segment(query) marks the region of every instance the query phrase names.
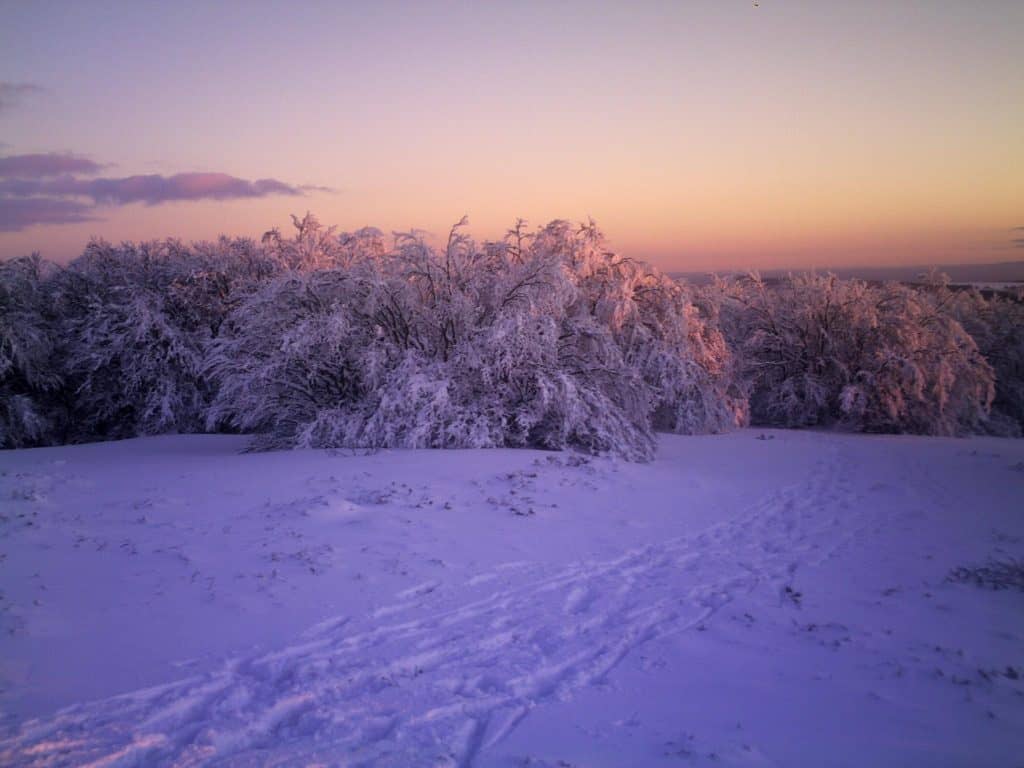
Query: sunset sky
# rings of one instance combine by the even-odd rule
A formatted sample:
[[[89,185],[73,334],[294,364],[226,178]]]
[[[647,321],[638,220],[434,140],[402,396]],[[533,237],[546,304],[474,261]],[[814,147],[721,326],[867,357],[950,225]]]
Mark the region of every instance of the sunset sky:
[[[474,235],[496,238],[519,216],[536,225],[554,218],[595,218],[617,250],[672,270],[1006,261],[1024,258],[1024,1],[852,0],[710,0],[687,2],[424,2],[65,3],[0,2],[0,259],[37,251],[61,262],[79,253],[88,239],[211,238],[220,233],[255,236],[307,209],[340,228],[422,229],[438,233],[467,213]]]

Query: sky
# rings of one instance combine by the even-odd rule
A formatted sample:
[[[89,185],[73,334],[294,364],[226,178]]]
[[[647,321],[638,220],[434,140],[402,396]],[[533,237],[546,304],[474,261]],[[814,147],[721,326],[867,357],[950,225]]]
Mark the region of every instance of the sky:
[[[115,241],[159,238],[206,239],[222,234],[255,236],[308,210],[344,231],[366,226],[442,234],[466,213],[478,238],[498,238],[520,216],[535,226],[556,218],[596,221],[617,251],[674,270],[963,263],[1024,260],[1024,1],[722,0],[659,2],[280,2],[72,3],[0,0],[0,259],[38,251],[57,262],[73,258],[93,235]]]

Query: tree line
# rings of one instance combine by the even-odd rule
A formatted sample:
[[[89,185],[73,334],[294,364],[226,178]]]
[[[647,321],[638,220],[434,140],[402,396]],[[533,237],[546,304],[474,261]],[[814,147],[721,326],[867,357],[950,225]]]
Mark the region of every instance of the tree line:
[[[231,237],[193,245],[171,240],[116,245],[95,239],[65,268],[31,256],[0,263],[0,447],[15,448],[168,433],[231,432],[251,434],[253,448],[524,447],[610,452],[636,461],[653,457],[657,430],[690,434],[722,431],[747,424],[945,435],[976,433],[1020,435],[1024,426],[1024,302],[1017,298],[953,290],[936,276],[917,286],[868,284],[827,275],[798,275],[771,285],[751,274],[697,288],[676,282],[648,265],[614,254],[595,225],[555,221],[531,231],[520,221],[500,240],[477,243],[465,233],[465,220],[453,227],[443,247],[433,247],[417,232],[386,236],[375,228],[339,233],[306,214],[287,235],[273,229],[259,241]]]

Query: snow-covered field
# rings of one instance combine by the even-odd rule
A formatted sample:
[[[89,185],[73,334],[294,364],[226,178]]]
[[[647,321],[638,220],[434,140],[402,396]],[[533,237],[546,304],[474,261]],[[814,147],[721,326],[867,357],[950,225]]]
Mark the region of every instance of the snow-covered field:
[[[658,458],[649,465],[523,450],[383,452],[364,456],[322,450],[240,455],[243,438],[184,436],[0,453],[0,729],[0,763],[7,765],[174,765],[613,766],[701,765],[832,766],[1007,766],[1024,764],[1024,593],[949,581],[952,568],[1024,557],[1024,441],[894,437],[746,430],[722,436],[661,436]]]

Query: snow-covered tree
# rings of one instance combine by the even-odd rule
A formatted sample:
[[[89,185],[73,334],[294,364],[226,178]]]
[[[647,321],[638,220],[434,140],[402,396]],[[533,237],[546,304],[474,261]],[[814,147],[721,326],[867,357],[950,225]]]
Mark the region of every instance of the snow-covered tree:
[[[357,233],[347,245],[343,245],[342,239],[337,236],[335,227],[324,227],[314,215],[308,212],[301,218],[292,214],[292,223],[296,233],[291,237],[284,237],[280,231],[275,228],[268,231],[262,236],[262,243],[268,256],[285,268],[297,271],[307,271],[347,266],[354,245],[362,243],[364,238]]]
[[[225,317],[241,300],[261,287],[283,271],[284,267],[278,258],[251,239],[221,237],[217,241],[194,243],[187,249],[176,243],[177,253],[185,257],[176,269],[170,288],[176,303],[189,306],[195,314],[197,323],[208,326],[211,336],[216,336]]]
[[[419,232],[398,233],[388,242],[376,228],[338,234],[307,213],[288,237],[273,229],[259,243],[241,238],[186,245],[176,240],[115,246],[98,240],[63,271],[30,257],[0,265],[0,446],[214,429],[254,433],[254,447],[569,447],[645,460],[653,454],[655,430],[691,433],[720,431],[747,422],[788,426],[835,425],[858,430],[953,434],[984,430],[1018,435],[1024,422],[1024,327],[1021,302],[953,291],[937,277],[920,286],[874,286],[827,276],[798,276],[771,285],[752,275],[696,291],[609,249],[597,226],[556,220],[532,232],[519,220],[501,240],[476,244],[459,221],[439,249]]]
[[[367,337],[368,325],[355,322],[348,305],[349,278],[340,271],[289,272],[279,276],[243,301],[228,318],[219,336],[210,343],[205,368],[219,388],[207,415],[208,428],[226,427],[261,434],[260,447],[281,447],[314,444],[302,435],[323,409],[340,407],[355,400],[362,390],[363,360],[373,341]]]
[[[61,355],[73,396],[75,438],[80,439],[110,438],[193,430],[200,428],[207,391],[200,374],[204,345],[211,331],[210,306],[196,299],[196,291],[186,289],[195,263],[192,252],[173,241],[115,246],[102,241],[92,241],[81,256],[60,274],[54,293],[61,322]]]
[[[0,263],[0,448],[15,448],[48,443],[55,439],[60,413],[57,392],[63,382],[55,355],[56,337],[54,319],[50,311],[46,283],[55,268],[34,255]]]
[[[928,291],[895,284],[873,287],[857,280],[839,280],[835,276],[797,275],[770,286],[755,275],[720,284],[726,328],[737,349],[749,390],[754,423],[784,426],[840,425],[857,430],[951,435],[980,431],[987,422],[994,391],[994,374],[968,333]]]
[[[1018,436],[1024,435],[1024,289],[1019,289],[1015,294],[993,292],[988,298],[976,289],[951,292],[946,285],[933,288],[972,337],[995,372],[995,393],[989,427],[995,434]]]
[[[464,220],[452,228],[444,248],[434,249],[417,233],[398,234],[387,251],[375,229],[342,236],[329,259],[291,259],[292,270],[252,296],[230,316],[223,333],[211,346],[207,369],[219,386],[208,424],[261,432],[258,443],[265,446],[440,447],[529,446],[615,452],[634,459],[652,455],[654,426],[681,431],[717,431],[743,420],[743,403],[728,393],[727,352],[720,334],[709,329],[680,286],[644,267],[609,253],[593,224],[577,228],[559,220],[531,234],[519,223],[503,241],[478,247],[464,232]],[[300,246],[275,239],[274,248],[290,254]],[[309,263],[329,263],[329,268],[307,270]]]

